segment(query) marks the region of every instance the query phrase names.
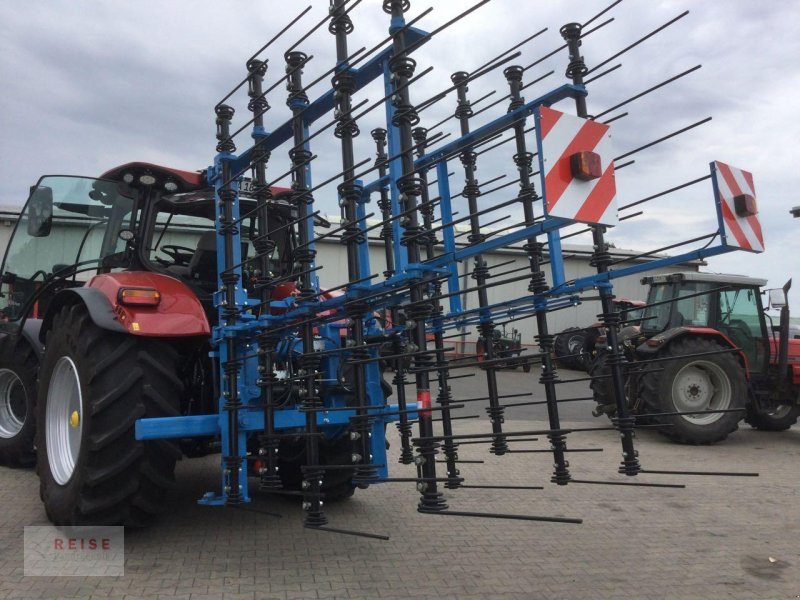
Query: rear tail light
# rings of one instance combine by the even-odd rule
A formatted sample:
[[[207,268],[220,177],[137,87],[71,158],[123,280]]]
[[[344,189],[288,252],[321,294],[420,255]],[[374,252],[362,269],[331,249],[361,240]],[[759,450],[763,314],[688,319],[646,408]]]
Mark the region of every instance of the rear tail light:
[[[570,158],[570,166],[573,177],[585,181],[590,181],[601,177],[603,175],[600,155],[594,152],[588,151],[574,153]]]
[[[118,293],[118,301],[122,304],[132,306],[156,306],[160,303],[161,295],[159,291],[153,288],[121,288]]]

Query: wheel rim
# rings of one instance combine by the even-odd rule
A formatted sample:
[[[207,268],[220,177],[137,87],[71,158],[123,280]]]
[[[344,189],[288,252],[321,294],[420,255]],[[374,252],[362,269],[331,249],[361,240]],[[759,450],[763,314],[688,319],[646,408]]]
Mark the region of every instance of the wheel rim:
[[[788,416],[791,411],[793,407],[789,405],[781,405],[766,411],[766,415],[773,419],[782,419]]]
[[[12,371],[8,369],[0,369],[0,438],[11,438],[18,434],[23,428],[27,414],[27,405],[25,389],[19,377]]]
[[[724,410],[729,408],[731,404],[732,392],[731,384],[724,370],[717,364],[706,361],[696,361],[682,367],[676,375],[672,387],[672,399],[674,407],[678,412],[686,412],[696,410]],[[681,415],[684,420],[696,425],[707,425],[715,422],[722,418],[724,413],[713,414]]]
[[[83,422],[82,397],[79,378],[75,364],[69,357],[63,356],[57,361],[52,374],[47,396],[45,427],[48,460],[51,472],[56,482],[61,485],[66,484],[72,476],[79,455]]]
[[[569,337],[567,344],[567,348],[570,355],[575,355],[581,353],[583,346],[583,336],[575,336]]]

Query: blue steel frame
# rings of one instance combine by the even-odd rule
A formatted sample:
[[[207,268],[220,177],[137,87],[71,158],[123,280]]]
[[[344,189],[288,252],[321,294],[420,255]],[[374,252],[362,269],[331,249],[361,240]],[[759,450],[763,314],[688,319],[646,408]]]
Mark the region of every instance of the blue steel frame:
[[[399,218],[392,221],[396,272],[381,282],[352,284],[342,295],[310,303],[297,303],[291,299],[272,302],[270,308],[283,308],[283,314],[267,313],[257,316],[242,311],[236,326],[217,325],[212,334],[213,354],[223,366],[228,359],[223,339],[234,338],[238,356],[245,356],[238,377],[238,393],[243,406],[238,412],[241,456],[245,454],[247,437],[264,429],[264,412],[258,404],[262,392],[257,384],[256,335],[265,329],[277,327],[291,333],[291,323],[329,310],[342,314],[343,305],[350,299],[367,297],[372,311],[400,304],[407,298],[407,283],[412,280],[437,275],[445,275],[449,293],[461,291],[456,263],[544,234],[548,237],[552,286],[546,293],[525,295],[481,308],[463,310],[458,292],[449,297],[449,312],[433,320],[431,327],[441,330],[459,328],[500,317],[514,318],[579,304],[578,294],[591,288],[612,287],[612,279],[735,250],[726,244],[721,212],[717,206],[721,244],[565,282],[559,230],[573,222],[544,215],[536,223],[470,246],[458,247],[453,230],[452,198],[448,180],[448,161],[482,141],[513,126],[517,121],[531,116],[536,108],[587,94],[584,86],[567,83],[439,148],[429,150],[415,161],[416,168],[436,168],[438,176],[439,208],[444,226],[441,255],[420,264],[409,264],[406,249],[401,243],[403,229]],[[136,438],[142,440],[204,436],[222,436],[222,493],[207,493],[199,502],[220,505],[226,501],[224,468],[229,412],[222,410],[224,399],[219,398],[219,414],[141,419],[136,422]],[[397,405],[387,405],[381,389],[378,362],[367,365],[367,402],[375,417],[372,439],[373,463],[379,464],[379,478],[387,478],[384,425],[397,419]],[[366,205],[373,193],[389,187],[393,217],[401,213],[397,184],[401,171],[399,160],[391,160],[387,175],[364,185],[357,216],[365,228]],[[358,90],[383,74],[387,97],[393,89],[388,66],[392,48],[385,49],[359,69],[352,69]],[[245,172],[253,157],[252,147],[238,156],[219,152],[208,172],[208,181],[218,192],[223,184],[223,163],[228,163],[231,173]],[[342,434],[355,414],[355,409],[317,413],[319,429],[331,437]],[[258,127],[251,135],[268,153],[292,138],[292,122],[288,121],[269,133]],[[334,108],[333,89],[310,103],[303,113],[305,139],[311,124]],[[275,427],[279,430],[303,429],[306,415],[295,407],[275,410]],[[318,333],[324,351],[339,347],[342,323],[319,324]],[[393,124],[394,106],[386,101],[386,117],[389,157],[398,157],[401,151],[398,129]],[[329,381],[336,374],[343,355],[329,354],[322,360],[322,372]],[[368,240],[362,239],[359,248],[362,279],[370,277]],[[278,349],[279,358],[288,359],[298,345],[292,334]],[[237,309],[245,309],[256,302],[240,287],[236,294]],[[224,241],[218,220],[218,272],[224,272]],[[344,398],[334,394],[323,398],[326,408],[344,408]],[[233,264],[241,263],[239,230],[234,235]],[[377,320],[366,315],[367,335],[381,332]],[[409,44],[425,37],[427,33],[411,27],[407,33]],[[249,501],[246,476],[241,478],[244,501]],[[214,295],[221,317],[224,307],[222,294]],[[312,219],[306,220],[310,240],[314,237]],[[238,191],[232,218],[239,218]],[[712,165],[712,177],[716,191],[716,173]],[[305,166],[310,185],[311,166]],[[416,410],[416,403],[409,403],[408,409]]]

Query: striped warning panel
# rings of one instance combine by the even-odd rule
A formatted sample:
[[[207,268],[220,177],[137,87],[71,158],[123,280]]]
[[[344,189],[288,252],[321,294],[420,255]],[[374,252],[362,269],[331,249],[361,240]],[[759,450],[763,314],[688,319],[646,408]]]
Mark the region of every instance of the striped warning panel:
[[[762,230],[758,217],[758,212],[753,177],[751,173],[715,160],[711,165],[717,204],[719,213],[724,230],[725,244],[731,246],[755,252],[763,252],[765,247]]]
[[[592,224],[617,225],[616,192],[609,126],[541,106],[535,112],[537,139],[546,215]],[[576,173],[576,161],[592,162],[590,172]]]

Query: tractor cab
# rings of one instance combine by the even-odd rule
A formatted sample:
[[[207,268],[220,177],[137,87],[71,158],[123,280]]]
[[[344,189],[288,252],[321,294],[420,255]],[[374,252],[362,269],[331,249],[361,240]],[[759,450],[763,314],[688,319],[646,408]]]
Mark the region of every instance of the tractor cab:
[[[0,281],[0,328],[12,331],[27,320],[38,321],[46,312],[52,298],[64,289],[82,287],[95,275],[122,271],[151,272],[169,276],[189,286],[203,305],[210,320],[216,320],[210,296],[218,287],[217,237],[215,226],[216,206],[213,189],[209,187],[201,173],[176,170],[145,163],[130,163],[108,171],[99,178],[68,176],[45,176],[33,187],[7,248]],[[259,218],[251,188],[245,185],[240,197],[241,216],[237,225],[242,235],[241,255],[244,287],[253,293],[259,281],[277,278],[290,282],[297,267],[293,259],[294,249],[297,245],[297,209],[290,190],[273,188],[273,198],[269,201],[266,221]],[[259,239],[269,239],[269,255],[262,258],[256,250]],[[328,226],[323,219],[316,217],[313,225]]]
[[[647,277],[641,283],[650,284],[649,293],[641,324],[643,335],[648,338],[679,328],[697,333],[720,334],[726,338],[731,346],[740,348],[746,357],[749,373],[765,373],[769,365],[770,351],[766,322],[760,291],[766,280],[742,276],[689,272]]]

